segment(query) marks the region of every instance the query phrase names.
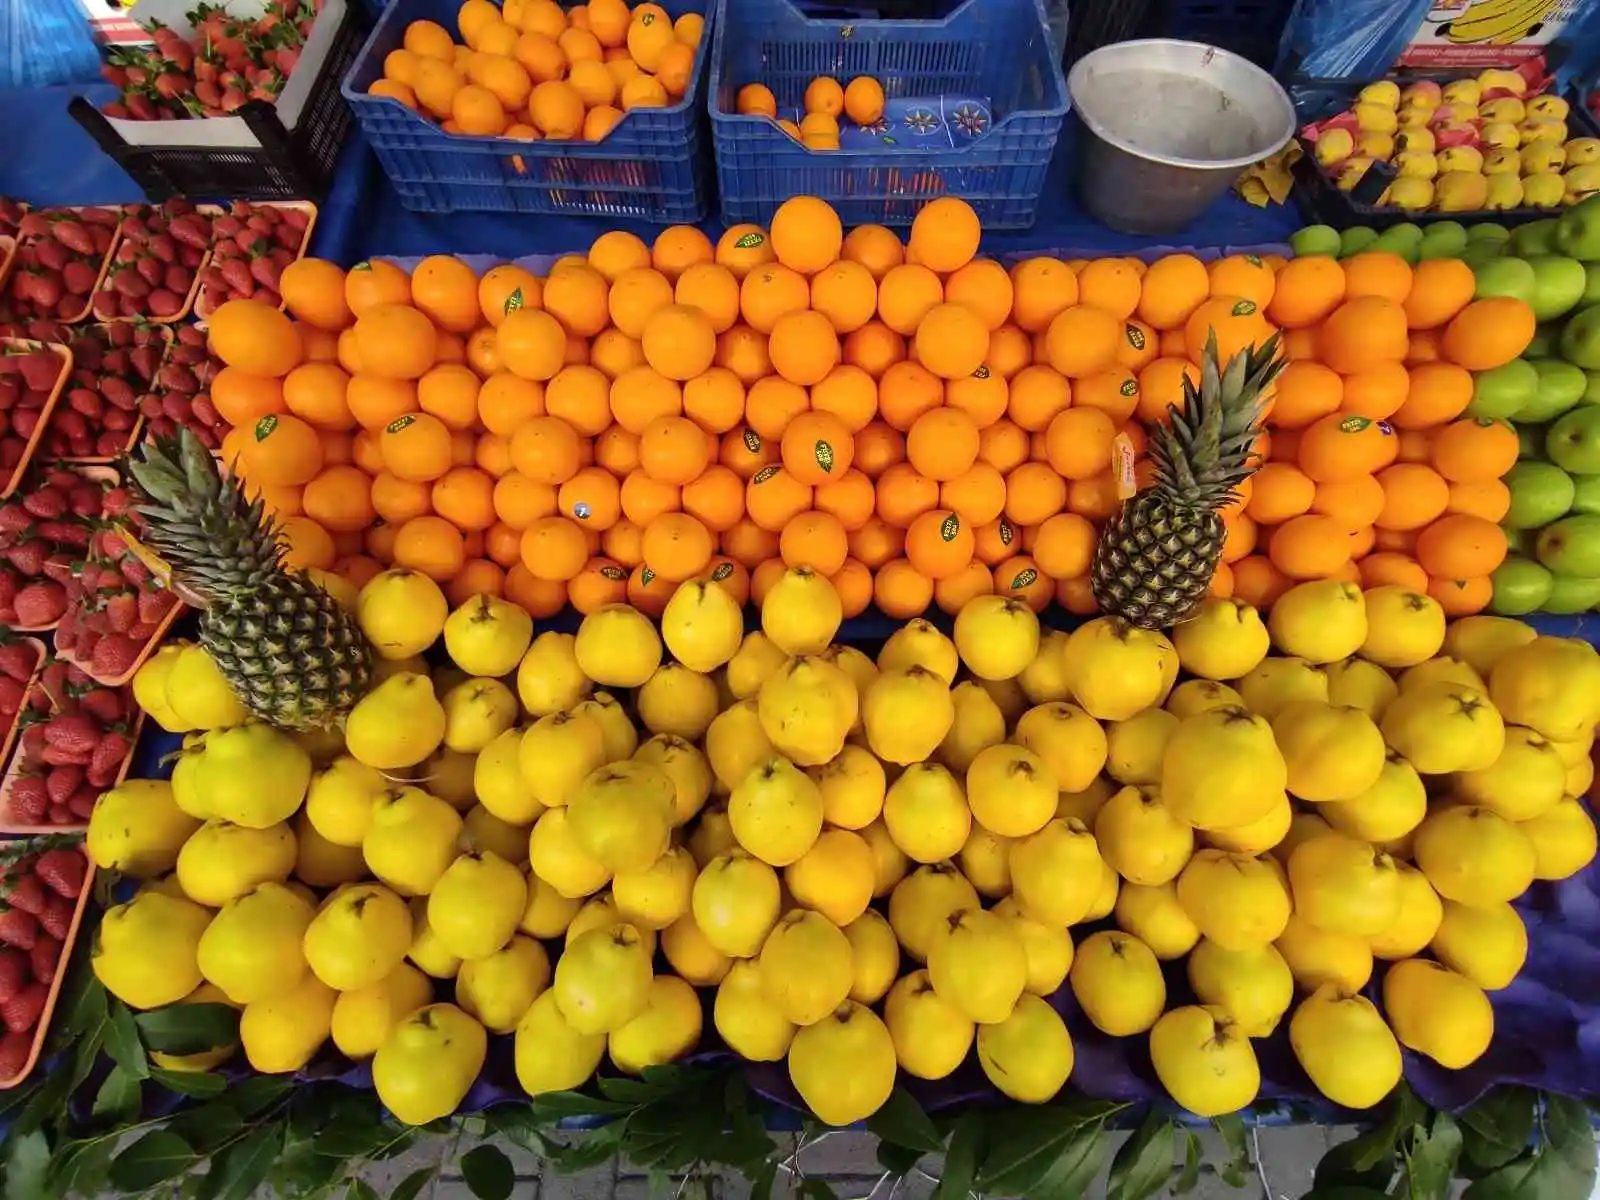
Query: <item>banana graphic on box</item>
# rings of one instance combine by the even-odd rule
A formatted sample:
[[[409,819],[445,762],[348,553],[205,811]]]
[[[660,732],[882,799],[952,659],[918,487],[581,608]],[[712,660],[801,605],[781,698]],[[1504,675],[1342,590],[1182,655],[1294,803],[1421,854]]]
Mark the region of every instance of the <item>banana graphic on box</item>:
[[[1559,5],[1561,0],[1482,0],[1467,8],[1461,16],[1441,25],[1439,33],[1453,43],[1462,44],[1510,45],[1531,36]]]

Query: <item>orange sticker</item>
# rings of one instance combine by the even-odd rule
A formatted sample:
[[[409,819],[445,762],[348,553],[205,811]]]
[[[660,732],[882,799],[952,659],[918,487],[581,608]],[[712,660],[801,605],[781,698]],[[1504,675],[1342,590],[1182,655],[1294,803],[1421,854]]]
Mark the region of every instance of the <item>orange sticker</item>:
[[[1134,496],[1137,491],[1134,468],[1135,453],[1132,442],[1128,435],[1119,433],[1113,440],[1111,447],[1111,470],[1114,477],[1117,495],[1120,500],[1126,500]]]

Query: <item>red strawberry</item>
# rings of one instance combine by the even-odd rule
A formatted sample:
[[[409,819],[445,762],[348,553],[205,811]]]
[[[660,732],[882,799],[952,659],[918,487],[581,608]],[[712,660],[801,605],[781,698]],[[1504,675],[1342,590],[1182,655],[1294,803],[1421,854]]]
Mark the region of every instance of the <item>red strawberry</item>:
[[[48,996],[48,987],[43,983],[36,981],[24,986],[11,1000],[0,1005],[0,1020],[11,1033],[23,1033],[34,1028],[38,1022]]]
[[[51,804],[66,804],[74,792],[84,781],[85,772],[83,767],[69,764],[57,767],[51,770],[46,778],[46,790]]]
[[[100,677],[119,678],[131,671],[143,648],[143,644],[121,634],[109,634],[96,641],[91,657],[91,667]]]
[[[52,718],[45,726],[45,737],[48,745],[55,746],[72,753],[88,753],[93,751],[100,740],[101,730],[93,718],[82,714],[62,714]]]
[[[0,715],[15,715],[21,707],[24,699],[24,685],[9,677],[0,676]]]
[[[52,519],[60,517],[68,511],[67,498],[54,488],[44,487],[23,498],[22,503],[25,509],[35,517],[42,519]]]
[[[96,686],[79,697],[79,705],[82,711],[87,712],[107,727],[123,720],[126,711],[120,692],[112,689]]]
[[[16,535],[27,529],[34,522],[29,512],[19,504],[10,503],[0,507],[0,535]]]
[[[148,567],[139,559],[131,554],[124,557],[121,562],[121,569],[124,576],[129,582],[139,586],[148,582],[152,577]],[[143,599],[146,595],[151,594],[152,589],[142,589],[140,598],[141,608],[148,608],[153,602]]]
[[[54,893],[65,898],[75,900],[82,890],[87,870],[87,865],[82,853],[75,849],[58,848],[42,852],[34,863],[34,873]]]
[[[117,633],[126,633],[139,618],[139,602],[134,592],[130,590],[115,593],[106,600],[105,609],[109,631]]]
[[[14,641],[0,645],[0,673],[13,680],[26,683],[37,664],[38,654],[34,647],[21,641]]]
[[[27,1033],[6,1033],[0,1040],[0,1083],[8,1082],[20,1076],[32,1052],[33,1036]]]
[[[93,752],[88,750],[80,751],[60,746],[46,744],[39,755],[39,760],[50,766],[73,765],[86,765]]]
[[[0,914],[0,943],[26,950],[30,949],[38,936],[38,922],[34,916],[19,909],[8,908]]]
[[[97,787],[111,787],[132,745],[123,734],[114,731],[104,734],[90,760],[87,773],[89,782]]]
[[[87,821],[91,816],[98,798],[98,792],[95,788],[87,786],[78,790],[70,800],[67,807],[72,817],[81,821]]]
[[[17,875],[5,881],[4,886],[0,888],[0,897],[13,908],[38,916],[43,910],[45,902],[45,894],[44,885],[30,873]]]
[[[152,588],[140,591],[138,599],[138,620],[152,624],[159,623],[176,603],[176,598],[171,592],[164,589]]]
[[[37,576],[42,573],[43,564],[50,551],[50,545],[41,538],[32,538],[8,548],[7,559],[14,568],[25,576]]]
[[[54,981],[63,947],[60,941],[47,935],[41,935],[29,953],[30,962],[33,977],[42,983],[48,985]]]
[[[54,893],[48,893],[45,897],[43,909],[38,916],[38,924],[51,936],[64,941],[70,928],[76,902]]]
[[[24,627],[42,627],[59,620],[66,608],[66,595],[62,585],[52,580],[44,579],[34,581],[18,591],[13,602],[17,625]]]
[[[0,947],[0,1003],[4,1003],[14,997],[28,981],[30,974],[27,956],[19,950],[9,947]]]

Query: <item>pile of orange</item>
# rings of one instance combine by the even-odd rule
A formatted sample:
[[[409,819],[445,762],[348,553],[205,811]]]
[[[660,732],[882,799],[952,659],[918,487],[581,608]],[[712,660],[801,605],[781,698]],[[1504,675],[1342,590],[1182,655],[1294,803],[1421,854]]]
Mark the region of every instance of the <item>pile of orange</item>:
[[[416,20],[406,27],[402,46],[385,56],[382,76],[368,87],[369,94],[392,98],[456,134],[524,140],[602,140],[633,108],[669,106],[683,99],[693,77],[705,18],[688,12],[674,22],[660,5],[644,2],[630,9],[625,0],[595,0],[565,10],[553,0],[506,0],[502,8],[489,0],[464,0],[456,16],[461,44],[440,23]]]
[[[798,122],[786,117],[780,119],[777,98],[763,83],[748,84],[739,89],[735,99],[735,111],[742,115],[767,117],[775,120],[779,127],[810,150],[827,151],[839,149],[841,115],[859,126],[872,125],[882,118],[885,108],[885,92],[879,81],[870,76],[859,76],[842,85],[832,77],[822,76],[811,80],[802,96],[803,111]]]
[[[1166,419],[1210,332],[1227,355],[1282,330],[1290,363],[1278,383],[1259,448],[1264,465],[1226,516],[1229,540],[1214,590],[1267,605],[1292,580],[1326,577],[1413,583],[1460,613],[1482,607],[1506,544],[1497,525],[1517,441],[1507,426],[1463,419],[1475,371],[1515,358],[1533,334],[1532,314],[1512,300],[1472,301],[1472,273],[1455,261],[1408,265],[1382,253],[1345,260],[1167,257],[1149,266],[1127,258],[1067,262],[1039,256],[1007,268],[978,256],[979,220],[963,201],[941,198],[922,209],[906,242],[879,225],[846,231],[824,201],[800,196],[781,206],[768,229],[736,225],[714,245],[693,227],[668,228],[651,243],[615,230],[539,277],[508,263],[479,276],[451,256],[426,258],[411,273],[380,259],[350,269],[309,258],[285,270],[281,290],[292,319],[259,302],[233,301],[211,321],[212,345],[227,365],[211,388],[219,412],[236,426],[222,454],[284,522],[294,563],[330,568],[359,582],[388,563],[428,572],[458,600],[482,590],[510,595],[536,615],[624,600],[658,611],[679,581],[708,573],[757,602],[785,566],[808,565],[832,578],[850,614],[872,605],[900,619],[996,590],[1092,612],[1088,574],[1099,528],[1120,503],[1113,453],[1132,449],[1134,482],[1148,481],[1147,425]]]

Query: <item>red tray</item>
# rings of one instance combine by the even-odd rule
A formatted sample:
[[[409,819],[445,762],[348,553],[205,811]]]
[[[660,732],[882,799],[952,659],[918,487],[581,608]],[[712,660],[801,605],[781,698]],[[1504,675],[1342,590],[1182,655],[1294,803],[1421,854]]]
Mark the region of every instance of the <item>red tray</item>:
[[[41,674],[48,648],[42,639],[27,637],[19,640],[33,647],[37,655],[34,668],[24,687],[24,698]],[[21,716],[24,709],[19,707],[18,713],[11,723],[0,743],[0,763],[8,763],[19,733]]]
[[[308,201],[252,202],[253,207],[293,208],[306,212],[308,216],[307,225],[300,245],[295,255],[295,261],[303,258],[308,250],[318,217],[318,209],[315,203]],[[203,326],[217,306],[202,287],[193,302],[193,312],[197,323]],[[219,205],[197,204],[196,212],[215,217],[227,215],[229,210]],[[280,297],[278,308],[282,310],[286,307]],[[202,264],[202,272],[212,256],[208,255],[206,262]]]
[[[40,825],[21,822],[15,818],[10,806],[11,789],[24,770],[20,751],[7,766],[3,779],[0,783],[0,835],[31,835],[80,832],[87,828],[87,821],[55,825]],[[131,767],[146,716],[140,709],[129,732],[130,749],[111,786],[118,786],[126,777]]]
[[[66,464],[78,466],[109,466],[119,461],[137,446],[142,436],[145,419],[141,412],[136,418],[129,430],[129,438],[117,455],[109,456],[65,456],[59,460]],[[158,375],[174,340],[174,335],[169,327],[163,326],[160,331],[165,342],[165,347],[155,370]]]
[[[53,343],[45,343],[23,339],[0,338],[0,350],[29,351],[41,348],[53,351],[62,359],[62,366],[52,393],[40,413],[38,421],[21,458],[0,493],[0,500],[9,497],[17,488],[29,467],[73,369],[73,355],[68,347]]]
[[[35,1029],[30,1053],[19,1073],[10,1079],[0,1078],[0,1091],[13,1088],[25,1081],[38,1063],[48,1035],[50,1022],[64,983],[69,973],[67,968],[76,943],[88,902],[92,894],[95,868],[86,851],[80,846],[88,865],[82,889],[74,907],[73,916],[63,943],[60,961]]]

